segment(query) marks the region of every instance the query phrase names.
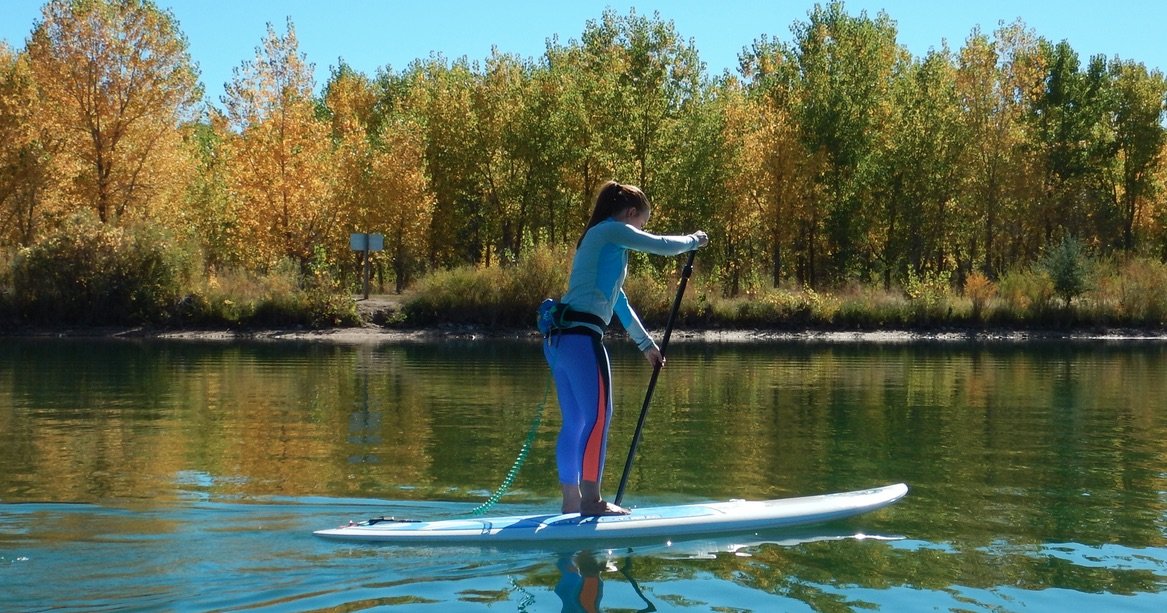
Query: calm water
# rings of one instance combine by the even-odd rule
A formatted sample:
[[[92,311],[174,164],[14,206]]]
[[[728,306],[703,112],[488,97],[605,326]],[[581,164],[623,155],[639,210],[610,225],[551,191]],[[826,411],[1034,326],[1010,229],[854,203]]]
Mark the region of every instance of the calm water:
[[[1167,343],[911,344],[672,344],[625,500],[631,506],[733,498],[772,498],[908,482],[910,495],[886,510],[814,529],[598,551],[349,545],[315,539],[310,531],[376,515],[439,518],[463,516],[489,495],[511,465],[548,387],[537,344],[502,341],[366,346],[0,339],[0,610],[312,611],[317,610],[540,611],[581,610],[578,601],[599,598],[603,610],[710,611],[1164,611],[1167,598]],[[613,346],[616,410],[605,490],[614,493],[650,371],[642,359],[618,339]],[[539,438],[511,493],[495,509],[499,514],[544,512],[558,505],[552,447],[558,412],[551,399]]]

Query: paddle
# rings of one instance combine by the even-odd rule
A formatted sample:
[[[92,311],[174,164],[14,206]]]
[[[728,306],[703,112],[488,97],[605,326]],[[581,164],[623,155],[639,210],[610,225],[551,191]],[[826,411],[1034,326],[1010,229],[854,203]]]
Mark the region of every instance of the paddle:
[[[654,366],[647,391],[628,455],[614,503],[620,506],[630,473],[634,458],[661,367],[659,364]],[[696,249],[689,252],[688,259],[683,269],[678,289],[659,349],[663,358],[667,348],[673,327],[688,280],[691,275]]]

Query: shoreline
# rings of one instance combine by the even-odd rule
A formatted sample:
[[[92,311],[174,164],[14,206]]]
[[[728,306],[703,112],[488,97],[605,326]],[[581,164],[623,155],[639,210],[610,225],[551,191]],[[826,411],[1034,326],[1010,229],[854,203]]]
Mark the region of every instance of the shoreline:
[[[225,329],[176,329],[141,327],[63,327],[50,329],[30,328],[0,332],[0,338],[39,339],[95,339],[162,340],[210,342],[310,342],[346,345],[371,345],[452,341],[539,340],[538,332],[518,329],[489,329],[470,326],[441,326],[423,329],[398,329],[367,325],[360,327],[348,327],[313,329],[299,328],[239,330]],[[1059,342],[1167,342],[1167,329],[1159,330],[1114,328],[1085,330],[965,329],[913,330],[909,329],[859,330],[802,329],[798,330],[764,329],[720,329],[674,330],[669,342],[742,343],[766,343],[789,342],[836,344],[992,343]],[[611,338],[624,338],[623,332],[611,333]],[[660,330],[650,330],[659,343]]]

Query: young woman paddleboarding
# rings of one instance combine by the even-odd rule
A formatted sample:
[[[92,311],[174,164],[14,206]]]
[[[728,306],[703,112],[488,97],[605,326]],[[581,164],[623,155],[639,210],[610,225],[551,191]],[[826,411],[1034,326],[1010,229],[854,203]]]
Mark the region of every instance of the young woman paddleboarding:
[[[609,359],[602,340],[614,313],[630,337],[654,368],[665,363],[661,352],[632,309],[622,288],[627,272],[628,251],[637,251],[660,255],[675,255],[703,247],[709,242],[704,231],[675,236],[658,236],[643,230],[651,214],[651,206],[643,191],[636,187],[609,180],[599,190],[591,217],[578,243],[569,278],[568,290],[560,302],[567,307],[561,326],[551,332],[544,343],[544,353],[553,372],[563,423],[557,441],[557,466],[563,494],[562,512],[594,516],[628,514],[627,510],[603,500],[600,493],[612,407]]]

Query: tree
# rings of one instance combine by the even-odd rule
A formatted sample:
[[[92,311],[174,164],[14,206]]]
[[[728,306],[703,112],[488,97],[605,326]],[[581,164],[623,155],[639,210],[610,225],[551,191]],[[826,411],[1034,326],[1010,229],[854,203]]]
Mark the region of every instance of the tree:
[[[991,39],[977,28],[973,30],[958,55],[957,86],[963,109],[962,120],[970,144],[967,150],[968,190],[959,203],[975,226],[965,229],[964,248],[974,263],[979,262],[988,278],[994,278],[1005,271],[1022,253],[1017,232],[1009,234],[1008,229],[1022,227],[1026,216],[1021,203],[1027,199],[1027,172],[1031,166],[1024,153],[1025,135],[1023,117],[1042,89],[1044,70],[1033,33],[1019,21],[997,29]]]
[[[429,249],[429,234],[434,208],[434,200],[425,171],[424,156],[425,147],[420,126],[410,118],[400,117],[396,121],[382,125],[377,136],[377,144],[371,153],[369,190],[372,196],[373,209],[380,218],[386,233],[385,249],[395,274],[395,290],[401,292],[415,274]]]
[[[1101,174],[1101,181],[1119,220],[1120,234],[1116,241],[1124,251],[1133,251],[1136,246],[1136,233],[1141,229],[1148,229],[1155,215],[1155,204],[1163,192],[1161,183],[1156,180],[1156,170],[1162,168],[1165,160],[1163,152],[1167,144],[1167,130],[1163,128],[1164,115],[1167,110],[1167,81],[1161,71],[1149,71],[1140,63],[1116,59],[1109,64],[1112,93],[1109,112],[1104,115],[1111,120],[1108,126],[1113,136],[1113,155],[1108,162],[1099,164],[1104,170]]]
[[[206,119],[189,126],[183,132],[195,161],[195,170],[189,183],[183,207],[178,216],[179,225],[193,242],[201,245],[205,264],[210,268],[244,264],[243,249],[244,240],[240,235],[238,210],[233,204],[229,192],[229,170],[226,157],[226,144],[231,137],[224,116],[213,110]]]
[[[810,236],[809,279],[812,285],[819,282],[819,257],[830,281],[841,281],[869,266],[874,249],[869,240],[873,222],[871,190],[881,133],[889,123],[890,91],[896,67],[907,53],[897,45],[894,22],[882,11],[875,19],[868,18],[865,12],[856,17],[845,14],[842,2],[833,1],[826,7],[817,4],[810,12],[808,21],[793,25],[797,72],[796,96],[792,101],[803,147],[813,155],[821,152],[826,163],[815,191],[822,214],[821,235]]]
[[[1067,236],[1051,248],[1042,258],[1041,265],[1049,275],[1052,282],[1055,293],[1063,299],[1065,307],[1069,308],[1071,301],[1086,290],[1088,267],[1088,258],[1080,242],[1073,238]]]
[[[471,155],[475,178],[481,189],[480,198],[484,206],[484,228],[486,239],[484,259],[488,265],[494,256],[515,259],[521,251],[530,209],[535,205],[529,185],[536,165],[534,148],[539,144],[529,142],[522,134],[525,122],[537,122],[538,118],[524,114],[525,101],[531,93],[531,66],[513,55],[500,54],[495,48],[485,64],[485,72],[474,79],[470,97],[471,111],[476,119],[468,136],[475,150]]]
[[[418,124],[404,113],[376,108],[378,95],[373,83],[343,64],[333,73],[325,93],[325,102],[332,118],[335,164],[335,185],[332,192],[342,213],[345,226],[352,232],[379,232],[385,235],[385,254],[394,271],[396,291],[402,291],[427,251],[433,203],[425,172],[423,132]]]
[[[725,161],[724,196],[712,219],[717,228],[709,228],[711,234],[719,238],[712,246],[720,251],[723,269],[720,277],[726,294],[735,296],[748,286],[750,278],[757,272],[764,276],[768,271],[756,271],[754,266],[767,255],[766,245],[771,238],[775,239],[775,248],[782,248],[780,238],[771,234],[767,219],[778,218],[767,214],[767,207],[775,200],[766,189],[773,184],[766,178],[768,145],[772,140],[768,107],[748,97],[746,89],[734,78],[728,77],[721,85],[717,98],[724,121],[720,144]]]
[[[816,247],[822,227],[821,191],[816,185],[826,163],[825,150],[807,151],[801,138],[801,130],[796,118],[796,102],[801,95],[795,49],[762,36],[740,58],[740,71],[748,81],[749,99],[754,110],[744,111],[757,117],[756,131],[746,132],[740,169],[748,173],[737,190],[739,203],[751,202],[759,209],[761,227],[764,233],[772,283],[776,288],[787,276],[793,276],[798,286],[809,285],[813,274]],[[732,130],[737,121],[731,104],[727,116],[727,130]],[[728,135],[726,141],[731,146],[735,141]],[[740,180],[731,180],[731,186]]]
[[[703,85],[701,78],[703,67],[692,41],[682,41],[671,21],[662,20],[658,13],[649,18],[632,11],[623,16],[608,8],[598,20],[588,20],[580,39],[561,46],[556,39],[549,41],[545,59],[555,80],[564,84],[561,95],[561,112],[554,117],[569,152],[562,157],[565,163],[564,182],[578,194],[576,218],[586,219],[595,189],[608,178],[639,185],[653,201],[663,204],[653,216],[660,224],[670,223],[669,216],[696,201],[689,187],[663,179],[671,166],[688,153],[675,148],[684,138],[684,122],[692,128],[703,121],[698,107]],[[671,179],[680,171],[674,168]]]
[[[331,248],[334,253],[347,246],[338,225],[340,209],[330,193],[331,145],[328,125],[317,116],[312,67],[299,51],[294,26],[289,19],[285,36],[280,36],[270,24],[255,58],[236,69],[223,100],[232,134],[228,142],[230,193],[238,208],[242,245],[252,263],[261,267],[271,266],[282,258],[293,258],[305,270],[317,247]]]
[[[188,119],[201,94],[185,40],[173,15],[148,0],[51,0],[42,9],[43,19],[36,24],[27,48],[29,64],[42,105],[40,121],[58,130],[64,140],[59,161],[74,203],[93,208],[104,223],[131,213],[142,215],[158,212],[178,198],[187,172],[185,152],[177,127]]]
[[[1088,236],[1087,223],[1090,212],[1082,197],[1091,169],[1088,155],[1100,109],[1097,103],[1098,87],[1091,87],[1086,74],[1080,68],[1079,57],[1065,40],[1055,45],[1040,40],[1039,50],[1047,66],[1042,93],[1028,111],[1033,136],[1030,142],[1041,187],[1031,211],[1037,215],[1041,243],[1050,243],[1059,231],[1080,236]]]
[[[962,161],[968,143],[961,121],[961,108],[957,90],[955,61],[946,46],[930,52],[921,60],[904,67],[893,88],[894,111],[885,147],[881,147],[880,175],[884,179],[877,184],[881,231],[875,234],[883,243],[881,251],[885,287],[890,287],[892,279],[903,281],[910,272],[917,275],[927,270],[937,273],[952,269],[961,253],[957,234],[969,222],[955,203],[963,190],[965,173]]]
[[[55,130],[38,120],[40,109],[26,55],[13,53],[6,45],[0,42],[0,244],[30,245],[34,242],[44,217],[49,214],[46,195],[53,187],[52,162],[60,141]]]

